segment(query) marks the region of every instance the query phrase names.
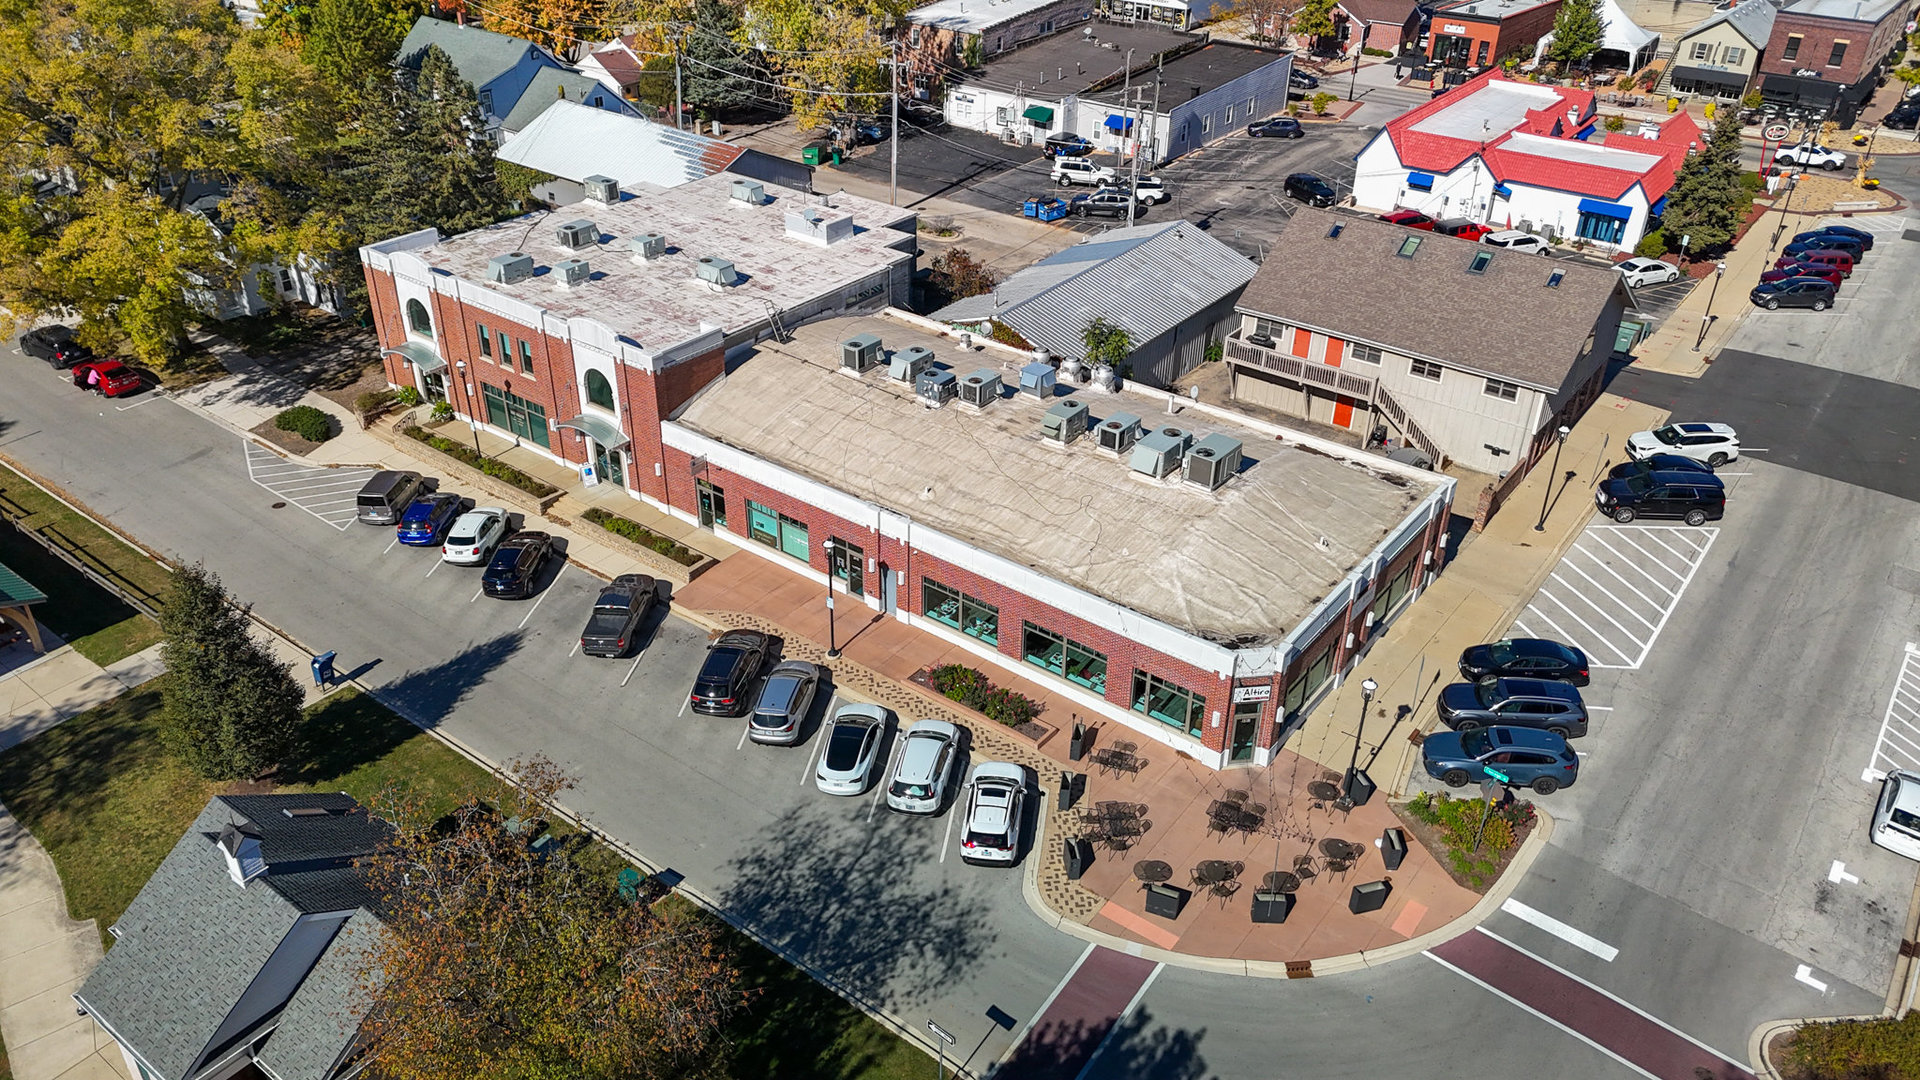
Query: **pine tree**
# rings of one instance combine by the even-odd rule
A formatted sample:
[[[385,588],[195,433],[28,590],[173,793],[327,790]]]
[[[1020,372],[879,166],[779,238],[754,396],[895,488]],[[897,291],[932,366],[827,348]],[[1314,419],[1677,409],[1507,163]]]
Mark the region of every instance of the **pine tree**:
[[[197,563],[177,571],[168,603],[162,611],[162,657],[170,674],[164,688],[161,718],[163,737],[170,750],[201,775],[213,779],[250,779],[288,761],[298,748],[302,693],[284,664],[254,637],[247,607],[236,605],[216,575]]]
[[[741,20],[737,10],[722,0],[696,0],[692,22],[694,28],[686,38],[684,49],[684,101],[704,116],[749,108],[765,97],[767,88],[757,85],[755,80],[765,80],[767,75],[755,65],[738,42]]]
[[[1696,254],[1731,243],[1741,222],[1747,200],[1741,178],[1739,109],[1722,109],[1704,147],[1690,156],[1677,173],[1674,186],[1667,195],[1662,231],[1675,246],[1683,235],[1690,237],[1689,251]]]
[[[1601,16],[1599,0],[1564,0],[1556,17],[1552,33],[1553,39],[1544,58],[1571,67],[1585,64],[1599,48],[1604,38],[1606,20]]]

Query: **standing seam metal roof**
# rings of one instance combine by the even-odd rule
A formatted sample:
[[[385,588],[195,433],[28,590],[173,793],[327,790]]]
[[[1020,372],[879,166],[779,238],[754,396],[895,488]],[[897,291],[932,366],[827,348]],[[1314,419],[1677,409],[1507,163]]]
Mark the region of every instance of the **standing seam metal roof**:
[[[0,564],[0,606],[14,606],[44,602],[47,598],[43,592],[8,567]]]

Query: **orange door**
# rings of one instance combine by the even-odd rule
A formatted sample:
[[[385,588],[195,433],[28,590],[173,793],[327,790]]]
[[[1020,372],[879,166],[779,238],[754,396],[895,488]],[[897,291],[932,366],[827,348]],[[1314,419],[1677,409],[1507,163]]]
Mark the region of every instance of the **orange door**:
[[[1333,420],[1334,426],[1351,429],[1354,411],[1354,404],[1352,399],[1345,396],[1341,396],[1336,399],[1334,409]]]

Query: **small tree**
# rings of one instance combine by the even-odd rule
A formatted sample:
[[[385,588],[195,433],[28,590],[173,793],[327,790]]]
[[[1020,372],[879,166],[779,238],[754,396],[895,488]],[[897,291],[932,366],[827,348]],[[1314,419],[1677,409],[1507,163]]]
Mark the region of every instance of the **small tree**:
[[[1310,45],[1335,34],[1336,28],[1332,15],[1337,0],[1303,0],[1293,16],[1293,32],[1308,39]]]
[[[1082,338],[1086,360],[1093,364],[1105,364],[1118,368],[1126,362],[1134,347],[1129,333],[1123,328],[1108,322],[1102,317],[1095,316],[1083,330]]]
[[[999,282],[999,275],[976,258],[966,248],[956,247],[932,260],[930,264],[930,285],[934,296],[929,299],[941,306],[969,297],[989,292]]]
[[[161,719],[163,736],[168,748],[202,776],[213,779],[249,779],[287,761],[298,748],[302,693],[287,667],[253,636],[249,607],[238,606],[215,574],[198,563],[177,570],[168,602],[161,612],[162,658],[170,674],[163,692]]]
[[[1552,33],[1553,37],[1545,56],[1547,60],[1562,64],[1569,68],[1585,65],[1602,43],[1607,23],[1601,14],[1599,0],[1564,0],[1556,17]]]
[[[1740,116],[1736,110],[1725,110],[1718,117],[1703,148],[1689,157],[1678,172],[1663,217],[1663,229],[1668,236],[1691,236],[1690,251],[1695,254],[1730,243],[1736,233],[1748,202],[1739,178],[1743,170],[1740,161]]]
[[[1291,16],[1298,0],[1238,0],[1231,10],[1229,18],[1243,20],[1248,37],[1258,43],[1267,44],[1284,41]]]
[[[1326,116],[1332,103],[1338,100],[1337,95],[1324,91],[1318,91],[1311,96],[1310,103],[1314,114],[1318,116]]]
[[[761,99],[763,89],[755,81],[766,79],[766,73],[756,65],[737,41],[741,25],[740,14],[736,7],[718,0],[694,0],[692,21],[694,28],[685,39],[684,101],[704,115],[728,113],[751,107]]]

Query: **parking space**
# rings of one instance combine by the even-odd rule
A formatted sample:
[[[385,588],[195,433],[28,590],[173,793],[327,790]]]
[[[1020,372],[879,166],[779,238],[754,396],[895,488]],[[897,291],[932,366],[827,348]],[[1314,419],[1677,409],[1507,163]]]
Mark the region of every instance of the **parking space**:
[[[1560,640],[1585,650],[1594,668],[1636,669],[1641,666],[1720,532],[1718,527],[1595,524],[1590,525],[1551,573],[1513,625],[1519,635]]]
[[[298,507],[336,529],[345,530],[354,522],[356,495],[377,470],[357,467],[335,468],[312,466],[286,458],[249,440],[243,439],[244,460],[249,479],[273,494],[279,502]]]
[[[1877,784],[1890,772],[1896,770],[1920,771],[1920,644],[1905,643],[1898,671],[1868,765],[1862,774],[1862,781]]]
[[[1639,310],[1632,316],[1647,325],[1646,334],[1650,334],[1668,319],[1699,283],[1696,279],[1683,277],[1675,281],[1632,289],[1632,295]]]

